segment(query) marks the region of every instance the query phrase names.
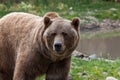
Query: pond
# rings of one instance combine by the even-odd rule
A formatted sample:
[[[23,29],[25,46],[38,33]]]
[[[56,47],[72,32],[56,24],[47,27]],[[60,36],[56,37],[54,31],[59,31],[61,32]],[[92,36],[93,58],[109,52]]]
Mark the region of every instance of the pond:
[[[110,37],[108,38],[103,38],[89,39],[84,39],[80,40],[79,44],[76,50],[80,51],[81,53],[91,55],[92,54],[96,54],[100,57],[109,58],[113,59],[120,58],[120,37]]]

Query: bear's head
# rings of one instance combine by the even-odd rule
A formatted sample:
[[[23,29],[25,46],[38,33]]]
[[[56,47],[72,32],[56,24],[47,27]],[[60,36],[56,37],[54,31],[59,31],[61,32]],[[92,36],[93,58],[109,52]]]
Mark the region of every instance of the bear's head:
[[[44,17],[44,24],[45,28],[44,26],[43,40],[47,49],[51,52],[52,52],[52,54],[57,56],[66,55],[71,55],[72,52],[76,47],[78,43],[79,39],[79,30],[80,22],[79,18],[75,18],[71,21],[61,18],[50,19],[49,17]]]

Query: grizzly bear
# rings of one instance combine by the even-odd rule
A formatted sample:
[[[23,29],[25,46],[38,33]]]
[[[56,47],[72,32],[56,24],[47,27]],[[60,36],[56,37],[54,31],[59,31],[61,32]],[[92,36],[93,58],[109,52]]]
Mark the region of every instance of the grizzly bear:
[[[72,53],[75,49],[78,43],[79,39],[79,27],[80,23],[79,18],[75,18],[71,21],[63,18],[58,15],[58,14],[54,12],[50,12],[46,14],[45,15],[44,17],[40,17],[32,14],[20,12],[14,12],[7,15],[0,19],[0,80],[35,80],[36,77],[43,75],[45,75],[46,80],[68,80],[68,76],[70,68],[71,59],[71,55]]]

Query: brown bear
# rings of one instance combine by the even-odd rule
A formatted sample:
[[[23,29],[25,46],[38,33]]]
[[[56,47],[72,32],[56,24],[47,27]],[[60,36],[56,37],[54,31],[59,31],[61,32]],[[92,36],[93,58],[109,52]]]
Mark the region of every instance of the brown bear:
[[[68,20],[60,17],[57,13],[52,12],[47,13],[44,17],[40,17],[32,14],[20,12],[14,12],[7,15],[0,19],[0,80],[35,80],[36,77],[46,74],[45,75],[46,80],[68,80],[68,76],[70,68],[71,57],[71,53],[73,52],[77,45],[79,40],[79,27],[80,23],[79,18],[75,18],[71,21]]]

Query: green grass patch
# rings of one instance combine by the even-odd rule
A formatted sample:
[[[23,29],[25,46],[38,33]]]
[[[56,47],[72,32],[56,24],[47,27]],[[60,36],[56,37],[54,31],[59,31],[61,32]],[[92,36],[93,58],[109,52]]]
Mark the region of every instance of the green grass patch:
[[[115,19],[120,19],[120,10],[113,8],[106,10],[96,11],[95,14],[92,15],[99,19],[107,19],[105,18],[109,19],[112,19],[117,20]]]
[[[103,59],[95,60],[87,61],[74,57],[72,59],[72,64],[70,74],[73,78],[73,80],[105,80],[106,77],[111,76],[116,77],[114,78],[120,79],[120,68],[119,64],[120,66],[120,62],[119,58],[118,60],[107,60]],[[45,76],[41,77],[43,78],[38,78],[35,80],[44,80]],[[83,76],[83,73],[85,73],[87,74]]]
[[[7,11],[0,11],[0,17],[1,17],[11,12]]]
[[[80,0],[82,1],[78,0],[74,1],[75,0],[62,0],[58,1],[54,0],[44,0],[46,1],[38,0],[34,0],[36,1],[30,0],[32,1],[28,0],[29,1],[22,0],[22,3],[20,0],[19,3],[11,2],[3,4],[0,4],[0,8],[1,12],[0,13],[0,17],[4,15],[6,15],[1,13],[8,11],[6,12],[16,11],[20,11],[32,13],[42,16],[47,12],[52,11],[58,12],[61,16],[65,18],[72,19],[74,17],[80,17],[81,19],[85,19],[86,16],[91,16],[95,17],[99,20],[108,18],[113,19],[120,19],[120,4],[118,3],[113,2],[109,1],[97,0]],[[110,10],[113,9],[115,10]]]
[[[117,77],[115,78],[120,79],[120,73],[119,75],[120,71],[120,65],[119,67],[120,63],[120,60],[114,60],[113,62],[111,61],[106,61],[103,59],[99,60],[95,60],[87,61],[83,60],[73,57],[72,61],[72,65],[71,74],[73,76],[73,80],[105,80],[106,77],[110,76]],[[84,76],[81,75],[84,73],[86,73],[86,75]]]

